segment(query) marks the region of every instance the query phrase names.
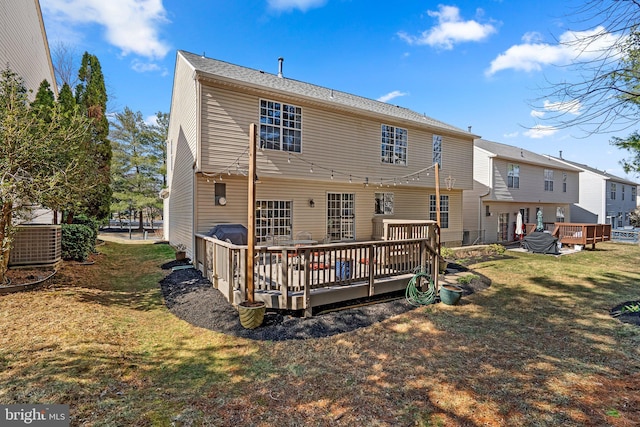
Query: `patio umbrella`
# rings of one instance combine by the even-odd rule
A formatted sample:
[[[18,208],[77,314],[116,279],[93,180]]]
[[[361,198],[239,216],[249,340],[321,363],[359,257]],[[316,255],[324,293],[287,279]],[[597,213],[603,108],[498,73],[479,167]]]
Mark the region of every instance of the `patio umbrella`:
[[[515,232],[518,239],[522,238],[523,230],[523,224],[522,213],[518,212],[516,220],[516,228]]]

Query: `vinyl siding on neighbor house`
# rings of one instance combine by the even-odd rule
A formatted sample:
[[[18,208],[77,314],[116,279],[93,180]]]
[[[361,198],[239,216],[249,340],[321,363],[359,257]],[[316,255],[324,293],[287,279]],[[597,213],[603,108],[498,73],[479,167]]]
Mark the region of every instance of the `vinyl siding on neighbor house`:
[[[504,159],[494,158],[493,165],[493,174],[494,192],[488,197],[492,200],[522,202],[538,200],[547,203],[578,203],[578,188],[579,184],[577,171],[570,171],[553,166],[546,166],[536,165]],[[520,168],[519,188],[509,188],[507,184],[507,170],[509,164],[518,164]],[[545,191],[545,180],[544,173],[545,169],[553,170],[553,191]],[[563,193],[563,173],[567,173],[567,191]]]
[[[57,93],[53,68],[51,61],[48,43],[38,0],[1,0],[0,5],[0,65],[3,69],[7,66],[22,77],[27,88],[33,90],[30,96],[32,100],[41,82],[46,79],[50,84],[53,91]]]
[[[572,221],[570,205],[578,202],[580,185],[579,169],[558,162],[543,156],[513,146],[481,140],[477,140],[474,150],[474,190],[464,192],[465,231],[474,236],[480,235],[485,244],[515,239],[515,225],[517,213],[521,210],[529,214],[529,218],[522,218],[526,222],[532,223],[536,221],[535,214],[539,208],[543,213],[543,222],[556,222],[558,209],[564,210],[564,222]],[[508,169],[510,164],[519,165],[519,184],[517,188],[508,187]],[[553,170],[553,191],[545,191],[545,169]],[[499,220],[509,217],[506,236],[499,235]],[[566,181],[566,193],[562,188]]]

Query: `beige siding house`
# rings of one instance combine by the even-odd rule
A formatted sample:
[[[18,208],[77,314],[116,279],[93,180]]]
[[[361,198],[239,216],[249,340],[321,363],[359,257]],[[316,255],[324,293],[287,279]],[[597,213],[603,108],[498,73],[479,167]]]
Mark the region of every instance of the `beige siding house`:
[[[30,98],[34,98],[41,82],[46,79],[50,84],[53,91],[57,94],[57,88],[46,34],[40,6],[39,0],[1,0],[0,5],[0,65],[2,69],[8,67],[23,78],[26,88],[31,91]],[[49,224],[53,223],[53,215],[50,210],[40,209],[34,209],[31,213],[30,223]]]
[[[256,235],[259,243],[303,233],[318,242],[365,241],[375,237],[374,225],[382,219],[423,220],[436,219],[434,163],[440,163],[441,239],[444,244],[460,244],[463,236],[462,193],[473,188],[473,134],[466,131],[404,108],[291,79],[282,74],[282,60],[277,74],[246,68],[183,51],[177,52],[168,141],[168,187],[165,192],[165,236],[173,245],[184,244],[189,255],[193,255],[196,233],[205,233],[218,223],[247,223],[249,127],[254,122],[258,127],[256,219]]]
[[[564,164],[580,169],[580,189],[579,202],[571,205],[571,217],[574,222],[605,224],[610,224],[613,229],[631,227],[630,214],[637,208],[637,192],[638,184],[595,168],[559,157],[550,157],[553,159]]]
[[[483,243],[510,242],[516,240],[516,224],[518,213],[522,215],[522,223],[535,223],[537,212],[542,210],[544,223],[571,222],[570,206],[579,200],[579,169],[575,167],[555,160],[514,146],[479,139],[474,142],[474,182],[473,189],[464,191],[464,235],[466,244]]]

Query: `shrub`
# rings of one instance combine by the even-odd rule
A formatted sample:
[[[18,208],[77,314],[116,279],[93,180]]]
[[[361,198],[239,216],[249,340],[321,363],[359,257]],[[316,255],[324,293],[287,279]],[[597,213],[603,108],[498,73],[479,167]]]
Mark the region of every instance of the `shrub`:
[[[443,258],[447,259],[451,259],[455,257],[455,252],[453,249],[443,246],[441,246],[440,253]]]
[[[466,285],[470,284],[473,280],[478,279],[480,277],[474,274],[466,274],[468,275],[461,276],[457,278],[457,283],[460,284]]]
[[[68,260],[85,261],[95,248],[95,243],[94,232],[90,226],[79,224],[62,224],[62,238],[61,242],[62,256],[63,259]]]
[[[92,232],[94,241],[97,240],[99,229],[99,223],[96,219],[92,218],[82,215],[76,216],[73,220],[73,224],[79,224],[84,225],[90,228]]]
[[[492,254],[501,255],[505,253],[506,252],[506,248],[502,245],[498,244],[490,244],[488,248],[490,253]]]

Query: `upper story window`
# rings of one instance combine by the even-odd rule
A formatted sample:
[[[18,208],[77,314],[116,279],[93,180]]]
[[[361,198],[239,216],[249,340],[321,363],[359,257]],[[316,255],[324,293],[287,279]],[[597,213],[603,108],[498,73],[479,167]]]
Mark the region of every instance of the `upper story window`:
[[[515,164],[508,164],[507,183],[508,187],[511,188],[519,188],[519,172],[520,168],[519,165]]]
[[[381,159],[382,163],[401,165],[407,165],[407,130],[405,129],[383,124],[381,134]]]
[[[375,193],[375,214],[386,214],[390,215],[394,213],[394,193]]]
[[[553,191],[553,170],[548,169],[544,169],[544,191]]]
[[[624,201],[625,199],[625,186],[623,185],[621,185],[621,200]]]
[[[433,152],[432,163],[433,164],[438,164],[441,169],[442,165],[442,136],[438,135],[433,135],[432,152]]]
[[[260,146],[261,148],[301,153],[301,128],[302,114],[301,107],[295,106],[273,101],[265,100],[260,100]]]
[[[565,194],[567,191],[567,174],[568,173],[564,172],[562,174],[562,190]]]
[[[635,187],[631,187],[631,201],[636,201],[636,196],[637,188]]]
[[[617,185],[614,183],[610,183],[610,198],[611,200],[615,200],[616,198],[617,189]]]

